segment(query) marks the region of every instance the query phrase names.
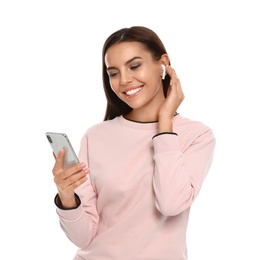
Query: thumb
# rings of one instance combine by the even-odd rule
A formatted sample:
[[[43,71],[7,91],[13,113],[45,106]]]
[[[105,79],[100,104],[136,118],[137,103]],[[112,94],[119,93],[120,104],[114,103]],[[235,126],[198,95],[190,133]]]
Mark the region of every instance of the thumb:
[[[65,149],[62,148],[59,152],[57,156],[54,154],[54,156],[56,160],[56,164],[57,166],[62,168],[64,161],[65,153]]]

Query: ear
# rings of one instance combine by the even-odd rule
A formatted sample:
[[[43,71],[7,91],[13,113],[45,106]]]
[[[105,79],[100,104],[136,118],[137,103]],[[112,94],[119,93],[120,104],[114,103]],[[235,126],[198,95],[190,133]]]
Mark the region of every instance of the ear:
[[[164,64],[165,66],[170,65],[170,61],[168,55],[167,54],[163,54],[160,59],[161,60],[161,64]]]

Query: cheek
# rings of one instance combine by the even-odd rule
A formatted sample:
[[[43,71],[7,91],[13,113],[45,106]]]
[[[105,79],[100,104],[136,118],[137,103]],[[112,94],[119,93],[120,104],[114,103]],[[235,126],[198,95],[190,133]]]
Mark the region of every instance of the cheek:
[[[116,82],[115,84],[113,79],[113,81],[111,80],[109,80],[110,88],[111,86],[112,91],[116,93]]]
[[[141,81],[144,82],[150,81],[150,80],[152,76],[152,72],[148,69],[144,69],[140,71],[135,74],[134,76]]]
[[[113,79],[112,81],[109,81],[111,89],[116,95],[118,98],[122,100],[123,99],[123,95],[120,91],[119,93],[118,83],[116,81],[115,83]]]
[[[154,68],[150,67],[152,68],[147,68],[147,69],[140,72],[139,74],[139,78],[140,80],[145,82],[153,84],[151,83],[158,81],[160,78],[158,70],[157,70],[153,67]]]

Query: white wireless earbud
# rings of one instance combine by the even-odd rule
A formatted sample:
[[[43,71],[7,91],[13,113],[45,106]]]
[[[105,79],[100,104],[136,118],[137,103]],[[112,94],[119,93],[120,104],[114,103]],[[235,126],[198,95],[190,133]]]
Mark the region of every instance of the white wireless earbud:
[[[166,74],[166,69],[165,65],[161,64],[162,70],[162,78],[164,81]]]

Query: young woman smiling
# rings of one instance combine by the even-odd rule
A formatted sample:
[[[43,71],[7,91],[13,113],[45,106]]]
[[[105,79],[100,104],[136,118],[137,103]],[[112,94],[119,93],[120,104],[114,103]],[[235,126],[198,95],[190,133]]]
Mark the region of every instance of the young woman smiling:
[[[87,129],[82,138],[79,154],[80,163],[66,170],[61,169],[65,152],[61,150],[56,160],[53,170],[54,180],[58,190],[55,201],[62,229],[70,240],[79,247],[73,260],[117,259],[122,260],[155,259],[188,260],[187,251],[186,234],[190,208],[198,195],[212,162],[215,145],[215,138],[210,128],[203,123],[189,119],[177,113],[184,96],[180,81],[171,65],[169,57],[163,44],[155,32],[148,28],[139,26],[117,30],[106,39],[102,52],[103,74],[103,82],[107,103],[104,121]]]

